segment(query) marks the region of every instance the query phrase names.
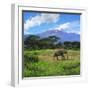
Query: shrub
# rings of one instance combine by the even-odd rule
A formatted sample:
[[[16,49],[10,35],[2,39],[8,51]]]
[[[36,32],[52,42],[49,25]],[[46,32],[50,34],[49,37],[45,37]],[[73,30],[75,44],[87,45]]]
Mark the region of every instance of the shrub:
[[[33,62],[38,62],[39,60],[38,56],[34,55],[31,55],[29,58],[30,61]]]
[[[39,59],[37,55],[24,55],[24,58],[25,62],[38,62],[39,60]]]

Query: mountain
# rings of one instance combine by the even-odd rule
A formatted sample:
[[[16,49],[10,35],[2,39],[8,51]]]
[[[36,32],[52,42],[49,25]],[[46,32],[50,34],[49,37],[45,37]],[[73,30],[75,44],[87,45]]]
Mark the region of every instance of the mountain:
[[[51,30],[44,32],[37,35],[41,37],[41,38],[45,38],[51,36],[57,36],[59,39],[59,41],[63,41],[61,42],[68,41],[80,41],[80,35],[78,34],[72,33],[68,33],[63,31],[57,30]]]
[[[78,34],[72,33],[68,33],[64,31],[56,30],[48,30],[48,31],[40,33],[41,34],[37,34],[37,36],[39,36],[41,38],[46,38],[50,36],[55,36],[59,38],[59,41],[63,41],[61,42],[68,41],[76,41],[80,42],[80,35]],[[28,35],[24,35],[24,39],[30,35],[29,33]]]

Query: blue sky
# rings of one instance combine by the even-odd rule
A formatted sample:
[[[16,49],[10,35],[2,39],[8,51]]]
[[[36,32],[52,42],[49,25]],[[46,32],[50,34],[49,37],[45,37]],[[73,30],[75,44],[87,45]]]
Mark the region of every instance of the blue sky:
[[[24,34],[37,34],[50,30],[58,30],[63,31],[69,33],[75,33],[80,34],[80,14],[63,13],[48,13],[38,12],[24,11],[23,13],[24,27]]]

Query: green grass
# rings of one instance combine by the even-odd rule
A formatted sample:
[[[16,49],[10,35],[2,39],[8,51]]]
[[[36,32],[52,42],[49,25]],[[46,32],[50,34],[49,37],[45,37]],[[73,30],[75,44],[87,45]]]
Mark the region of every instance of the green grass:
[[[32,62],[28,61],[27,63],[27,60],[24,60],[24,71],[23,73],[24,77],[32,77],[47,76],[55,76],[70,75],[79,75],[80,73],[80,52],[78,51],[72,50],[68,50],[69,54],[68,52],[69,59],[67,60],[63,60],[59,59],[58,61],[53,58],[53,55],[56,50],[50,49],[46,49],[48,50],[42,50],[28,51],[24,51],[24,55],[31,56],[29,55],[33,55],[38,56],[39,60],[38,62]]]

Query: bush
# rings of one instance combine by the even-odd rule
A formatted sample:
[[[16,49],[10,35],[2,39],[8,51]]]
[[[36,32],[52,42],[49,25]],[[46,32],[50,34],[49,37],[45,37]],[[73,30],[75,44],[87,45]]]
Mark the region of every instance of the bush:
[[[38,56],[34,55],[31,55],[29,58],[30,61],[33,62],[38,62],[39,60]]]
[[[24,55],[24,58],[25,62],[38,62],[39,60],[39,59],[37,55]]]

